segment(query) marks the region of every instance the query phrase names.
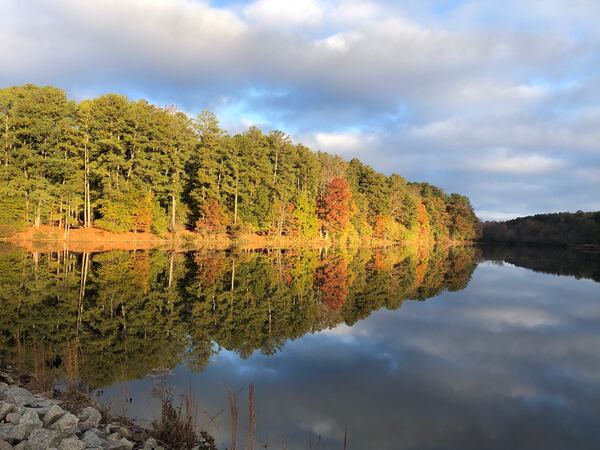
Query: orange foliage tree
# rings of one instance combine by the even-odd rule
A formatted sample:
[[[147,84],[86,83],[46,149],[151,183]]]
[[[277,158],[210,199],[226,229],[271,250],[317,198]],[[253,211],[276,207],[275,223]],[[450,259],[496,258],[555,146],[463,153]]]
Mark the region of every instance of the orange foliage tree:
[[[348,263],[346,259],[342,257],[329,257],[324,260],[322,264],[317,270],[315,274],[315,286],[322,296],[322,302],[331,310],[339,310],[344,304],[349,293],[349,284],[348,280],[349,276]]]
[[[340,177],[335,177],[327,184],[325,193],[319,203],[319,215],[323,223],[323,227],[326,233],[331,232],[337,233],[345,229],[349,224],[351,215],[352,197],[348,181]]]
[[[229,222],[229,218],[226,212],[217,199],[209,199],[200,206],[200,217],[196,224],[197,231],[209,233],[220,233],[225,232]]]

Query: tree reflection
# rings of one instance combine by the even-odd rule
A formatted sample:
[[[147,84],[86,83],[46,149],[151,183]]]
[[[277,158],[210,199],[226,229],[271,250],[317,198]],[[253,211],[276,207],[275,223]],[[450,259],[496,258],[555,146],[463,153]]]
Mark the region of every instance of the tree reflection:
[[[140,378],[155,370],[171,369],[183,361],[196,370],[203,370],[214,352],[223,347],[248,358],[256,349],[266,354],[274,354],[289,340],[343,323],[351,325],[380,308],[397,309],[407,299],[426,299],[446,289],[457,290],[466,287],[475,266],[475,250],[469,247],[360,249],[354,253],[322,252],[312,250],[169,253],[157,250],[137,252],[116,251],[79,254],[69,252],[31,253],[11,247],[0,247],[0,300],[4,309],[0,321],[0,355],[3,361],[44,376],[79,378],[93,387],[102,387],[120,380]]]

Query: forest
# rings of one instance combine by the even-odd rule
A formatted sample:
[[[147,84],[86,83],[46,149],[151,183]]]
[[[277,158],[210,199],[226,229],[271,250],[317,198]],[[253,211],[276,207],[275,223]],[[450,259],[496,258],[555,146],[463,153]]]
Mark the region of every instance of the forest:
[[[406,241],[419,239],[464,241],[476,239],[478,222],[468,198],[456,193],[448,194],[432,184],[409,182],[396,173],[387,177],[356,159],[347,161],[337,156],[313,151],[278,130],[266,134],[255,126],[233,136],[224,131],[213,113],[205,111],[192,118],[173,107],[162,108],[142,100],[132,101],[122,95],[110,94],[78,102],[69,99],[59,88],[24,85],[0,89],[0,235],[7,235],[31,227],[51,226],[68,233],[73,228],[94,228],[116,232],[150,232],[160,235],[187,230],[205,235],[251,233],[307,239],[321,238],[342,241],[370,237],[393,241]]]
[[[353,324],[381,308],[398,309],[406,299],[425,300],[445,290],[457,291],[465,288],[476,266],[476,248],[469,246],[388,247],[375,249],[356,248],[351,252],[326,252],[309,249],[227,253],[210,251],[179,253],[156,250],[131,252],[116,250],[104,253],[32,252],[0,244],[0,303],[4,306],[0,321],[0,359],[42,379],[77,379],[95,388],[111,385],[114,381],[142,378],[156,368],[171,369],[184,360],[193,370],[202,371],[212,354],[224,348],[247,358],[256,350],[266,354],[276,353],[288,340],[344,323]]]
[[[482,224],[482,240],[488,242],[526,244],[545,244],[565,246],[572,245],[600,245],[600,212],[585,212],[579,211],[575,213],[563,213],[543,214],[519,218],[503,222],[486,222]]]

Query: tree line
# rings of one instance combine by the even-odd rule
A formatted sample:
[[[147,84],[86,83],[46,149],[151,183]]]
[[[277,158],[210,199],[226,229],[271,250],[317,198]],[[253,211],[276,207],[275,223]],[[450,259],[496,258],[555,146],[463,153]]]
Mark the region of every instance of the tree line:
[[[297,144],[279,130],[266,133],[255,127],[234,135],[224,132],[214,114],[205,111],[192,118],[174,108],[161,108],[142,100],[132,101],[121,95],[109,94],[76,103],[58,88],[26,85],[0,89],[0,233],[44,225],[63,228],[66,234],[73,227],[95,227],[114,232],[141,231],[161,234],[186,229],[203,233],[247,232],[305,238],[334,237],[340,240],[366,236],[397,241],[424,238],[439,240],[471,240],[476,237],[477,220],[468,198],[455,193],[448,195],[441,189],[426,183],[411,183],[399,175],[384,176],[356,159],[350,161]]]
[[[577,245],[583,245],[587,244],[600,245],[600,212],[585,212],[579,211],[575,213],[564,213],[542,214],[514,219],[504,222],[486,222],[482,224],[482,240],[489,242],[528,244]]]

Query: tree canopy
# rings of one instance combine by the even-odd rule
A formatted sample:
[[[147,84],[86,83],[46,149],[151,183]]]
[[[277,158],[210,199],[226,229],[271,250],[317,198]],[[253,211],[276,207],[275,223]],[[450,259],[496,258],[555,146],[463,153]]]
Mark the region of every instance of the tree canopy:
[[[438,188],[426,183],[410,183],[397,174],[386,176],[356,159],[346,161],[336,156],[312,151],[280,131],[264,132],[255,127],[233,136],[224,131],[213,113],[205,111],[192,118],[172,108],[160,108],[143,100],[132,101],[121,95],[109,94],[75,103],[58,88],[26,85],[0,89],[0,233],[43,224],[68,230],[73,227],[97,227],[114,232],[149,231],[159,234],[184,228],[210,234],[240,228],[260,234],[295,236],[307,238],[331,236],[335,239],[369,236],[391,240],[430,239],[469,240],[475,238],[477,221],[467,197],[457,194],[448,195]]]

